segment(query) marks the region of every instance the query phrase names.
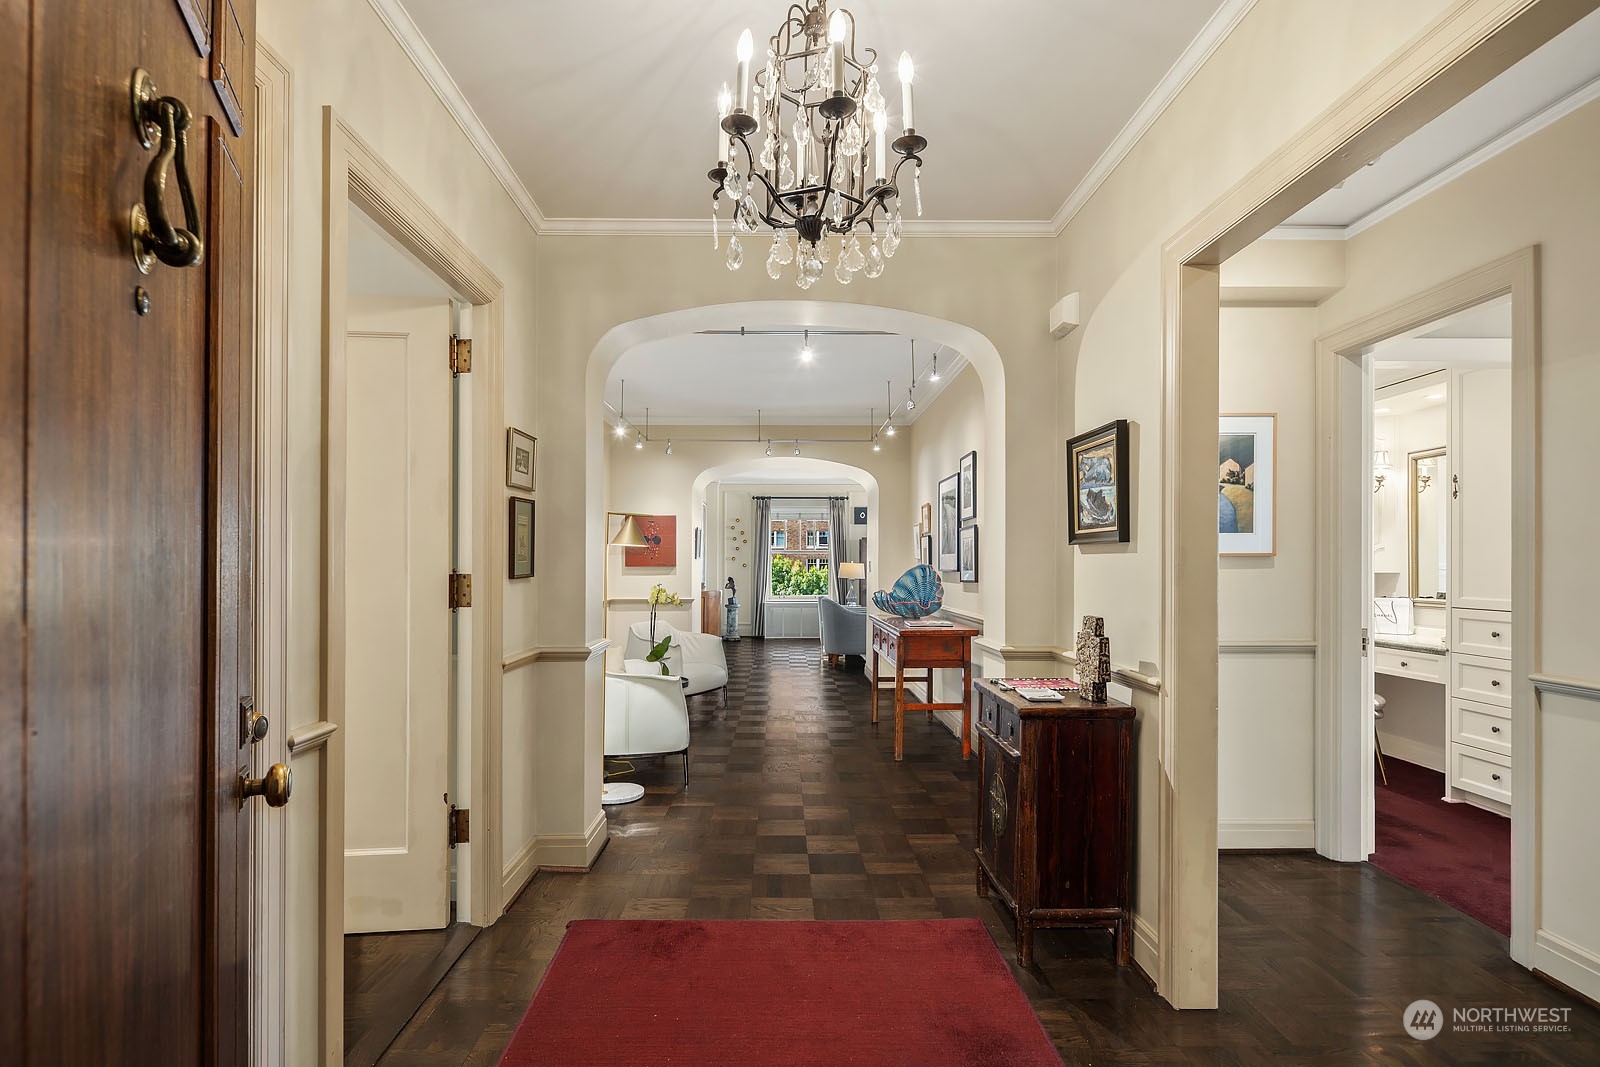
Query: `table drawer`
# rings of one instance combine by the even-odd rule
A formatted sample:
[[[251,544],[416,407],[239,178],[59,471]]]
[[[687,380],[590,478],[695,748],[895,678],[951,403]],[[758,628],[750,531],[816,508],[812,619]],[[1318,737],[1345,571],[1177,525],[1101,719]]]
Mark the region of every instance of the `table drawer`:
[[[1512,803],[1512,778],[1509,758],[1499,754],[1458,745],[1452,748],[1451,786],[1502,802],[1508,805]]]
[[[1001,703],[998,707],[998,715],[994,731],[1001,744],[1014,752],[1020,752],[1021,744],[1021,725],[1017,710],[1009,704]]]
[[[985,691],[979,690],[978,724],[992,732],[996,732],[998,719],[998,702],[995,697]]]
[[[1460,699],[1451,699],[1451,739],[1457,743],[1509,756],[1511,752],[1511,724],[1509,709]]]
[[[875,628],[872,635],[872,649],[891,663],[897,662],[898,644],[894,634]]]
[[[1374,669],[1379,673],[1406,677],[1443,684],[1446,680],[1445,657],[1441,655],[1380,647],[1374,649]]]
[[[1452,659],[1452,697],[1466,699],[1507,708],[1511,706],[1511,669],[1508,661],[1456,654]]]
[[[1511,655],[1513,629],[1510,613],[1477,609],[1455,609],[1451,611],[1452,627],[1450,646],[1453,651],[1462,654],[1509,660]]]

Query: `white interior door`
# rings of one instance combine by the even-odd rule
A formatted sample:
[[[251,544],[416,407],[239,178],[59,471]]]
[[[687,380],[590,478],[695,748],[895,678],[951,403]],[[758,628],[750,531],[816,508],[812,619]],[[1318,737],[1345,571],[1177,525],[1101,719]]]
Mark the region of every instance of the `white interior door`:
[[[351,296],[347,313],[348,438],[345,489],[346,526],[345,931],[351,933],[444,928],[450,920],[446,792],[449,788],[449,611],[446,595],[450,558],[451,474],[451,380],[446,353],[451,321],[449,302],[441,298]]]

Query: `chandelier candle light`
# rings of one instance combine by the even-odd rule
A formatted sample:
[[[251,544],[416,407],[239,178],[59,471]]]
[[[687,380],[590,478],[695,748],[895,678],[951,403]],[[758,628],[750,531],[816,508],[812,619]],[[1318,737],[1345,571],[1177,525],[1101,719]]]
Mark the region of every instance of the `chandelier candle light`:
[[[765,67],[751,76],[752,38],[747,28],[738,39],[736,79],[731,93],[725,84],[718,98],[718,161],[708,176],[714,184],[712,216],[714,247],[719,244],[719,202],[725,193],[733,212],[727,259],[730,271],[743,264],[743,241],[768,226],[774,233],[765,268],[775,281],[792,262],[800,289],[809,289],[832,261],[837,282],[848,285],[858,271],[877,278],[902,241],[900,171],[909,163],[915,214],[921,215],[920,172],[926,141],[914,129],[914,66],[908,54],[899,56],[903,128],[899,137],[889,140],[889,114],[878,79],[877,53],[870,48],[857,57],[854,15],[842,8],[829,13],[826,0],[791,4],[788,17],[769,40]],[[890,168],[888,148],[899,157]]]

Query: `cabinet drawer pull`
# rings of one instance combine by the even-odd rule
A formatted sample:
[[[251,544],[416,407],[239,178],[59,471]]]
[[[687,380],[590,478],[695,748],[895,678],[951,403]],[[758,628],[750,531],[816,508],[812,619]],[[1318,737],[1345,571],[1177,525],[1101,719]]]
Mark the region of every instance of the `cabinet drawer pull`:
[[[1501,637],[1501,633],[1498,631],[1491,631],[1490,637],[1494,639],[1498,639]]]
[[[1497,773],[1490,774],[1492,780],[1497,782],[1501,780],[1501,775]]]
[[[1400,667],[1405,667],[1409,666],[1407,661],[1402,660],[1400,663]]]
[[[1501,683],[1498,679],[1491,679],[1490,683],[1492,687],[1499,687]]]
[[[1497,726],[1491,726],[1491,732],[1497,734],[1501,732],[1501,728]]]

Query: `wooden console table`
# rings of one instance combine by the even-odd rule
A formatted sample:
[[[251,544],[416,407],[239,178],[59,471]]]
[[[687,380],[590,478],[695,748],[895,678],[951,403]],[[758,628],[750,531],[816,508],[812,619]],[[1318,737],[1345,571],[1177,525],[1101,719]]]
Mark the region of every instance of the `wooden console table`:
[[[982,680],[978,684],[977,891],[983,897],[992,886],[1016,918],[1019,964],[1031,965],[1033,930],[1044,927],[1109,927],[1115,931],[1116,962],[1126,964],[1130,958],[1132,838],[1132,740],[1136,711],[1125,703],[1088,704],[1071,692],[1059,703],[1033,703]]]
[[[972,639],[980,635],[979,629],[958,625],[944,627],[914,626],[908,620],[886,615],[872,615],[871,722],[878,723],[878,686],[880,658],[886,659],[895,669],[894,698],[894,759],[902,760],[905,711],[912,710],[958,710],[962,712],[961,742],[963,758],[971,758]],[[932,670],[941,668],[961,670],[964,679],[961,703],[934,703]],[[906,669],[926,669],[925,679],[927,687],[924,702],[907,703],[905,689]]]

